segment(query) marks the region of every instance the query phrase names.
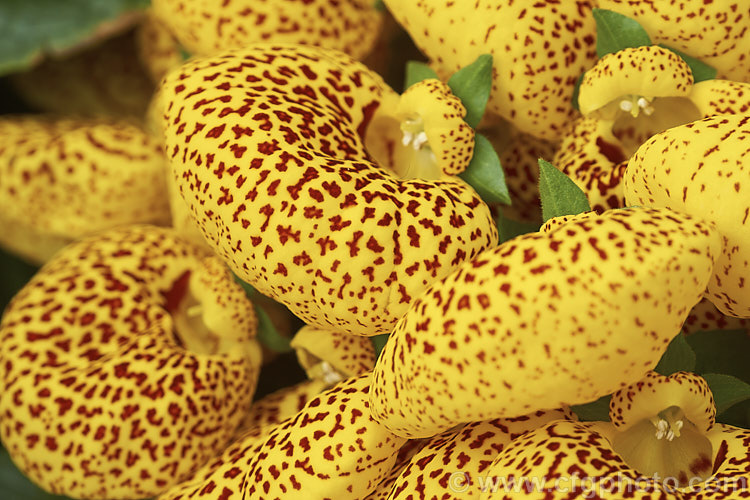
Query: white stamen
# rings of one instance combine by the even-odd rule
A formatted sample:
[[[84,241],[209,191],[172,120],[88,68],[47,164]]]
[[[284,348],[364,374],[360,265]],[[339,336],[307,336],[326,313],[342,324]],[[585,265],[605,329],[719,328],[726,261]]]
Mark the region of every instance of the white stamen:
[[[622,100],[620,103],[620,109],[626,112],[630,112],[631,111],[633,107],[633,103],[629,100]]]
[[[681,430],[684,424],[685,423],[681,420],[679,420],[674,423],[674,427],[678,428],[677,429],[677,430]]]
[[[337,383],[343,380],[342,375],[337,372],[328,362],[323,361],[320,365],[320,368],[322,372],[323,380],[326,384],[332,385]]]
[[[652,113],[653,115],[654,110],[653,106],[648,106],[644,108],[643,107],[643,112],[648,116],[650,116]]]
[[[638,106],[643,109],[644,109],[648,107],[650,103],[649,102],[646,98],[642,97],[640,97],[637,102]]]
[[[675,435],[673,431],[671,430],[669,430],[666,437],[667,441],[668,441],[672,442],[675,437]]]
[[[404,130],[403,132],[402,143],[405,146],[409,146],[407,145],[411,144],[414,139],[414,134],[411,132]]]
[[[195,317],[201,315],[203,311],[203,308],[201,304],[197,304],[188,308],[186,311],[186,315],[189,317]]]
[[[422,146],[428,142],[428,139],[426,134],[424,131],[420,131],[415,137],[413,142],[413,146],[415,150],[419,150]]]
[[[669,425],[666,420],[660,419],[656,425],[656,440],[660,440],[666,436],[671,432],[669,429]]]

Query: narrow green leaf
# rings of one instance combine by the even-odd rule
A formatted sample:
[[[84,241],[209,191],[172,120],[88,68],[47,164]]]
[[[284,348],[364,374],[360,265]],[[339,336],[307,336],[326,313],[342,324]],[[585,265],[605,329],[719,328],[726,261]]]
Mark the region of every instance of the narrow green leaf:
[[[717,422],[735,426],[735,427],[746,428],[744,429],[750,428],[750,400],[745,400],[730,407],[720,415],[717,415]]]
[[[180,45],[178,48],[179,48],[180,55],[183,61],[187,61],[191,56],[190,52],[187,51],[184,47]]]
[[[464,119],[472,128],[476,129],[484,113],[492,86],[492,68],[493,60],[491,54],[482,54],[474,62],[460,70],[450,77],[447,83],[453,94],[460,98],[466,109],[467,113]]]
[[[585,75],[584,71],[578,78],[574,87],[573,94],[571,100],[572,107],[579,112],[580,110],[578,101],[580,92],[580,86]]]
[[[375,359],[378,359],[380,354],[385,346],[389,338],[389,334],[380,334],[382,335],[377,335],[370,338],[374,348],[375,354]]]
[[[609,10],[594,8],[593,15],[596,22],[597,36],[597,43],[596,48],[598,57],[600,58],[607,54],[616,52],[623,49],[633,47],[646,46],[652,44],[650,37],[643,27],[635,20],[623,15]]]
[[[94,34],[97,28],[104,23],[113,21],[125,13],[146,8],[150,4],[149,0],[32,0],[1,0],[0,5],[0,32],[4,38],[0,46],[0,75],[23,69],[31,65],[47,51],[58,52],[72,47]]]
[[[383,12],[387,10],[387,8],[383,0],[374,0],[373,4],[373,8],[379,11]]]
[[[470,184],[486,203],[497,203],[510,204],[511,202],[502,167],[498,155],[489,140],[479,133],[475,133],[475,145],[472,159],[466,170],[458,176]]]
[[[570,407],[573,412],[583,421],[609,421],[609,404],[611,399],[611,395],[607,395],[595,401],[581,405],[575,405]]]
[[[500,243],[503,243],[518,236],[529,233],[538,232],[540,228],[538,224],[518,221],[511,218],[506,217],[501,210],[495,218],[495,220],[498,230]]]
[[[34,484],[18,470],[11,460],[8,453],[4,448],[0,448],[0,490],[2,498],[16,500],[64,500],[66,497],[49,494]]]
[[[407,89],[416,83],[420,82],[427,79],[439,79],[435,71],[431,68],[426,63],[418,61],[409,61],[406,65],[405,89]]]
[[[581,189],[569,178],[550,163],[540,158],[538,161],[540,169],[539,185],[543,216],[545,222],[554,217],[579,214],[590,210],[588,199]]]
[[[684,335],[679,333],[671,342],[654,370],[661,375],[667,376],[680,371],[691,372],[695,371],[696,361],[696,354],[688,343]]]
[[[717,414],[720,414],[736,404],[750,399],[750,385],[735,377],[728,375],[711,373],[702,375],[709,385],[715,401],[717,410]]]
[[[260,343],[269,349],[276,352],[283,353],[291,351],[290,340],[280,334],[266,312],[254,302],[254,308],[258,322],[257,338]],[[252,300],[260,294],[253,286],[241,280],[238,276],[234,275],[235,281],[241,285],[249,299]]]
[[[694,83],[707,80],[715,79],[717,74],[717,70],[711,66],[694,57],[688,55],[683,52],[660,43],[659,46],[669,50],[680,56],[689,66],[693,75]]]
[[[747,360],[750,352],[750,339],[745,330],[718,330],[714,331],[697,332],[686,337],[687,342],[696,354],[696,362],[695,371],[700,374],[705,373],[720,373],[730,375],[750,383],[750,364]]]

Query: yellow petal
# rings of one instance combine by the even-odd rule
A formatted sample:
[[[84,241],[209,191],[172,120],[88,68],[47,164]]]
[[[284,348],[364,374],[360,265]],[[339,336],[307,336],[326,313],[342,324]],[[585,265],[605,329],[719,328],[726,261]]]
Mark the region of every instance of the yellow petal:
[[[697,332],[719,330],[735,330],[744,329],[746,330],[750,328],[750,319],[738,318],[727,316],[717,309],[715,305],[708,299],[704,299],[692,309],[683,326],[682,332],[687,335]]]
[[[266,439],[247,468],[247,486],[242,499],[283,499],[302,495],[306,498],[362,498],[374,490],[391,469],[405,440],[392,434],[370,417],[367,407],[370,375],[366,374],[342,382],[309,402],[301,412],[285,423],[278,426]]]
[[[606,55],[599,60],[594,67],[586,72],[580,86],[579,95],[579,106],[582,114],[588,115],[612,103],[619,109],[621,99],[630,96],[641,96],[650,100],[659,97],[683,97],[688,95],[693,84],[692,72],[684,60],[671,51],[657,46],[643,46],[634,48],[628,48]]]
[[[183,60],[179,44],[167,27],[150,9],[138,27],[135,34],[136,49],[140,60],[144,65],[152,80],[157,83],[171,70],[181,65]]]
[[[667,210],[635,208],[609,211],[595,218],[575,219],[549,232],[522,235],[482,254],[424,292],[397,325],[376,364],[372,386],[371,405],[374,417],[395,433],[411,437],[429,436],[463,422],[521,415],[541,409],[588,402],[635,381],[656,364],[669,342],[679,331],[691,307],[698,302],[711,275],[721,240],[710,224]]]
[[[65,248],[25,286],[6,310],[0,325],[0,374],[4,389],[0,397],[2,441],[17,466],[45,490],[78,498],[130,499],[153,496],[183,479],[224,448],[249,407],[260,368],[260,349],[254,338],[256,326],[253,307],[220,260],[178,238],[168,230],[145,226],[133,226],[100,234]]]
[[[0,231],[0,240],[4,246],[34,262],[44,262],[65,243],[98,231],[125,224],[140,223],[168,224],[169,210],[166,198],[165,161],[160,143],[135,126],[125,123],[91,120],[55,120],[48,118],[7,117],[0,120],[0,130],[13,132],[0,135],[0,174],[3,180],[0,190],[0,211],[2,219],[12,224],[21,236],[26,229],[32,236],[31,241],[10,239],[10,235]],[[46,238],[56,243],[37,248],[32,245]]]
[[[746,115],[720,115],[677,127],[655,136],[643,145],[629,162],[625,176],[625,193],[628,204],[671,208],[676,211],[700,217],[715,225],[723,240],[723,251],[717,263],[715,273],[708,286],[707,297],[725,314],[740,317],[750,317],[750,289],[746,279],[750,271],[750,186],[747,173],[747,159],[750,154],[750,118]]]
[[[310,379],[321,379],[331,385],[343,379],[358,375],[372,370],[375,364],[375,356],[373,344],[368,337],[354,336],[350,334],[334,330],[305,326],[297,332],[291,342],[291,346],[295,349],[299,363],[304,368]]]
[[[612,10],[635,19],[644,27],[655,45],[661,43],[684,52],[716,68],[720,77],[741,81],[750,81],[750,58],[748,58],[748,32],[750,32],[750,16],[742,9],[743,5],[732,0],[721,0],[698,2],[635,2],[627,0],[599,0],[599,8]]]
[[[383,99],[398,97],[379,77],[359,63],[337,52],[310,47],[258,45],[225,55],[192,61],[167,77],[162,92],[165,105],[166,147],[180,189],[207,240],[239,276],[263,293],[285,304],[308,324],[367,336],[389,332],[415,295],[485,248],[495,245],[498,236],[488,208],[468,185],[454,176],[436,181],[399,179],[392,171],[373,162],[363,140],[370,121]]]
[[[358,59],[368,54],[377,40],[382,21],[382,14],[376,10],[371,2],[364,0],[347,0],[332,2],[325,0],[272,0],[260,2],[253,0],[237,0],[223,3],[219,9],[214,0],[154,0],[153,9],[158,18],[169,27],[180,42],[193,55],[210,55],[230,49],[235,49],[259,42],[307,44],[343,51]]]
[[[574,86],[580,74],[593,65],[596,59],[595,44],[595,24],[588,2],[519,2],[511,0],[495,0],[478,3],[467,9],[465,3],[436,0],[411,1],[385,0],[386,4],[397,20],[409,33],[416,44],[432,61],[439,74],[452,74],[476,60],[478,56],[489,52],[493,57],[493,86],[487,109],[502,116],[523,132],[551,141],[560,140],[565,124],[577,114],[571,105]]]
[[[694,85],[689,98],[698,108],[704,118],[711,116],[723,114],[748,114],[750,111],[750,83],[743,83],[726,80],[711,79],[700,82]]]

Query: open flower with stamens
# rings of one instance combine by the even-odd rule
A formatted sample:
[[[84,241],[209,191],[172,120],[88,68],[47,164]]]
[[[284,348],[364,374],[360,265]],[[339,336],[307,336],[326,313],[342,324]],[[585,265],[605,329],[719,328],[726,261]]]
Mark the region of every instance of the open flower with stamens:
[[[576,182],[587,195],[592,208],[598,211],[625,206],[622,178],[628,160],[644,142],[654,135],[670,128],[718,114],[745,113],[750,105],[750,84],[711,79],[694,85],[691,70],[681,58],[671,51],[658,46],[640,46],[605,55],[592,69],[586,72],[580,86],[579,105],[584,116],[571,123],[564,138],[553,158],[553,163]]]
[[[305,326],[296,333],[291,342],[291,347],[295,349],[299,363],[305,370],[309,378],[322,380],[329,386],[347,378],[371,371],[375,364],[375,355],[373,345],[370,339],[366,337],[356,336],[343,332],[309,326]]]
[[[716,411],[712,395],[704,379],[695,374],[679,372],[667,377],[649,372],[643,379],[615,393],[609,406],[611,422],[575,422],[558,420],[530,432],[513,442],[498,455],[487,472],[488,476],[504,481],[496,491],[486,491],[482,499],[500,499],[525,498],[550,500],[561,499],[590,498],[592,493],[605,500],[627,498],[645,499],[650,498],[678,499],[741,498],[745,496],[750,472],[750,453],[745,445],[750,433],[730,426],[714,423]],[[518,489],[504,489],[502,485],[519,485]]]
[[[166,77],[161,90],[167,151],[180,192],[210,245],[223,257],[238,276],[264,294],[278,300],[310,325],[366,336],[389,333],[416,295],[482,250],[497,244],[497,230],[488,208],[472,188],[459,177],[440,173],[439,178],[404,178],[398,174],[416,170],[411,161],[416,156],[429,158],[415,167],[432,166],[431,152],[445,171],[458,172],[465,162],[470,134],[460,119],[461,109],[439,82],[427,82],[401,98],[368,68],[339,52],[309,46],[260,44],[218,56],[193,60]],[[381,131],[387,123],[388,133],[373,133],[376,124]],[[454,129],[453,139],[459,141],[455,146],[447,140]]]
[[[709,223],[668,210],[633,208],[580,215],[546,232],[522,235],[484,252],[426,290],[413,304],[397,325],[379,357],[373,374],[371,402],[372,415],[395,433],[409,437],[428,437],[462,423],[523,415],[538,410],[588,402],[640,379],[647,370],[652,369],[680,328],[691,307],[701,299],[721,249],[720,236]]]
[[[14,463],[45,490],[78,498],[123,499],[151,497],[184,479],[227,445],[240,421],[248,411],[260,368],[260,348],[254,337],[257,324],[252,304],[221,261],[210,253],[183,240],[169,230],[147,226],[132,226],[103,233],[66,247],[41,269],[7,307],[0,325],[0,376],[4,389],[0,395],[0,436]]]

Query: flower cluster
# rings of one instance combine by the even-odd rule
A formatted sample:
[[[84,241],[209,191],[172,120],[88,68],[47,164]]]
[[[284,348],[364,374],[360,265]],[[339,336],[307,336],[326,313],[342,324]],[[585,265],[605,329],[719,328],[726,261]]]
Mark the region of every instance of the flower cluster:
[[[18,469],[45,491],[82,499],[232,500],[236,499],[643,498],[745,498],[750,475],[750,374],[744,360],[750,304],[750,11],[736,2],[518,1],[358,0],[154,0],[150,9],[113,25],[131,29],[98,44],[91,40],[71,56],[40,63],[8,79],[28,105],[46,113],[0,116],[0,246],[40,268],[4,309],[0,329],[0,440]],[[261,390],[270,362],[306,375],[275,391]],[[399,93],[392,74],[405,66],[407,83]],[[418,49],[427,61],[406,63],[406,52]]]

